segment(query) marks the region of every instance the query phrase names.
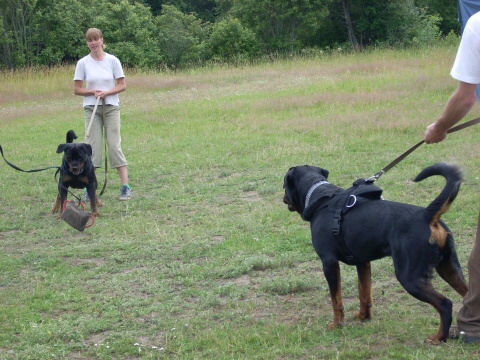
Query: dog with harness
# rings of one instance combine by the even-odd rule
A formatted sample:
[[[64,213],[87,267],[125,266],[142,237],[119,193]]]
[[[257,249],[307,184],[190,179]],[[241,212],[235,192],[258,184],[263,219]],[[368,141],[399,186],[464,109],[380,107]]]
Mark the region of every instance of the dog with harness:
[[[57,153],[64,153],[62,164],[59,169],[60,174],[59,178],[58,187],[59,194],[52,210],[52,213],[60,212],[59,219],[64,211],[64,205],[67,198],[69,187],[80,189],[86,188],[90,201],[91,213],[94,217],[99,216],[98,207],[103,206],[96,195],[98,185],[91,157],[92,153],[92,149],[90,145],[85,143],[74,143],[73,140],[77,138],[76,134],[71,130],[67,132],[65,144],[60,144],[57,149]]]
[[[7,160],[4,155],[3,149],[0,145],[0,154],[9,166],[18,171],[26,173],[33,173],[53,169],[57,169],[55,177],[60,173],[58,185],[58,196],[51,213],[61,212],[57,219],[63,219],[71,226],[80,231],[92,226],[95,221],[95,216],[100,215],[95,208],[102,205],[96,196],[96,191],[97,183],[91,159],[91,149],[90,145],[82,143],[76,144],[72,142],[77,138],[75,131],[71,130],[66,133],[66,144],[60,144],[57,149],[57,153],[64,153],[61,166],[51,166],[38,169],[24,170],[15,165]],[[93,213],[88,213],[84,211],[83,204],[78,197],[73,194],[68,187],[77,188],[90,188],[90,192],[94,191],[95,205],[91,205]],[[67,200],[67,193],[69,192],[80,201],[78,205]]]
[[[313,166],[298,166],[290,168],[284,178],[284,202],[290,211],[299,213],[303,220],[310,222],[313,247],[323,263],[323,270],[329,287],[334,316],[330,329],[344,325],[344,311],[341,287],[340,262],[357,267],[360,308],[354,318],[361,320],[368,320],[372,318],[371,261],[388,256],[392,256],[396,277],[409,294],[421,301],[432,305],[440,316],[440,325],[437,333],[427,338],[425,343],[436,344],[446,342],[452,319],[452,302],[432,287],[431,280],[433,269],[457,292],[463,297],[468,289],[456,252],[453,237],[447,226],[440,218],[449,208],[458,193],[462,180],[462,174],[457,166],[440,163],[429,167],[420,172],[413,181],[417,182],[436,175],[443,176],[446,180],[446,185],[441,192],[426,208],[382,199],[382,189],[374,185],[372,180],[359,180],[346,190],[332,184],[327,180],[329,174],[328,170]]]

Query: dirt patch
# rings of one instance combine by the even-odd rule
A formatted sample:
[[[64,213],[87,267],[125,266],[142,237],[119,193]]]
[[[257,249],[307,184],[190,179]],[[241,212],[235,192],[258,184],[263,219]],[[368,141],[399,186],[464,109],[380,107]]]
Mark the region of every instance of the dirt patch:
[[[241,197],[242,200],[248,202],[255,202],[260,200],[260,198],[258,194],[258,192],[254,191],[246,191],[248,192],[244,192]]]
[[[76,259],[68,258],[63,258],[64,261],[69,263],[73,266],[78,267],[76,266],[94,265],[95,267],[99,267],[104,265],[106,263],[104,259],[102,258],[81,259],[75,258]]]

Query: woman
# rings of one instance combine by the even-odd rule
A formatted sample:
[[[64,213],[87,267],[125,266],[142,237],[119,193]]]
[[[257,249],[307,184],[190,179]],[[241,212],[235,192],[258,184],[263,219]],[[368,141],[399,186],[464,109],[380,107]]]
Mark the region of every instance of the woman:
[[[83,96],[83,103],[86,128],[87,130],[98,97],[102,100],[93,118],[89,134],[85,141],[91,145],[93,151],[92,160],[95,168],[101,167],[102,153],[102,136],[104,128],[107,143],[111,168],[117,169],[122,185],[119,200],[130,200],[131,192],[129,184],[127,162],[121,148],[120,121],[120,104],[118,94],[126,90],[125,76],[120,62],[118,58],[104,51],[105,47],[101,30],[94,28],[89,28],[86,33],[86,41],[91,53],[79,60],[76,66],[74,77],[74,95]],[[88,203],[88,197],[84,191],[85,199]],[[86,86],[82,87],[85,81]]]

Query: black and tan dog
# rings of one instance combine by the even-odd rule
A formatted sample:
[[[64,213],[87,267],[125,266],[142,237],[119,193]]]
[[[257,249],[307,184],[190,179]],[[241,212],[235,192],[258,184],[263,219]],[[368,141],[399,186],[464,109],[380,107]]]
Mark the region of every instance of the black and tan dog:
[[[72,130],[67,132],[65,144],[60,144],[57,149],[57,153],[64,153],[61,166],[59,170],[60,174],[58,186],[59,193],[57,199],[51,213],[63,212],[63,205],[67,199],[68,188],[82,189],[86,188],[90,201],[91,213],[95,216],[100,216],[97,207],[102,206],[96,194],[97,187],[98,185],[93,164],[91,159],[92,151],[91,145],[84,143],[72,143],[77,137],[74,131]]]
[[[463,297],[468,289],[456,253],[453,236],[447,226],[440,220],[440,216],[447,211],[456,196],[462,181],[462,174],[456,166],[441,163],[431,166],[423,170],[413,181],[420,181],[431,176],[440,175],[446,178],[446,185],[438,197],[425,208],[381,199],[381,189],[362,180],[350,189],[345,190],[327,182],[329,171],[316,167],[307,165],[290,168],[284,179],[285,201],[290,211],[297,211],[303,219],[310,222],[312,241],[314,247],[323,264],[323,270],[329,287],[333,308],[334,318],[329,327],[334,328],[343,325],[344,318],[339,261],[357,267],[360,310],[355,315],[355,319],[368,320],[372,317],[371,309],[372,305],[371,272],[370,262],[387,256],[392,256],[396,277],[407,292],[419,300],[431,304],[440,315],[440,324],[438,332],[426,339],[426,343],[437,344],[446,341],[452,320],[452,302],[433,288],[431,281],[433,269]]]

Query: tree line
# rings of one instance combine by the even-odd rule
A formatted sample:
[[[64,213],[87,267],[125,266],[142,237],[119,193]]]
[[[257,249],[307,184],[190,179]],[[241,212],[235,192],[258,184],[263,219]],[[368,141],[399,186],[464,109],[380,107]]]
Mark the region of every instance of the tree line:
[[[0,70],[73,63],[88,53],[84,37],[85,31],[92,26],[102,30],[107,47],[106,51],[116,55],[127,66],[134,68],[181,68],[213,62],[228,62],[249,61],[259,57],[274,54],[289,54],[312,49],[322,50],[337,49],[359,50],[374,46],[396,47],[429,44],[453,32],[458,34],[457,4],[449,0],[194,0],[0,0]]]

